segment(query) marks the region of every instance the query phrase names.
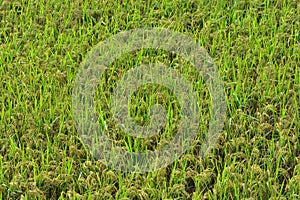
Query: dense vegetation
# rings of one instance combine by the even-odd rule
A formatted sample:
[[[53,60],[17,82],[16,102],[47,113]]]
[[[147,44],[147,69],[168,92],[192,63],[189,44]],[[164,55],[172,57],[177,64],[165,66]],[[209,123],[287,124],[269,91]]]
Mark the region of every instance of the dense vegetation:
[[[188,0],[184,1],[128,0],[119,2],[110,0],[96,1],[75,0],[75,1],[0,0],[0,93],[0,199],[179,199],[300,199],[300,74],[299,65],[300,53],[300,5],[297,0],[281,1],[255,1],[234,0],[204,1]],[[72,90],[77,71],[88,52],[100,42],[122,31],[144,27],[161,27],[184,33],[198,41],[208,52],[218,67],[224,85],[227,101],[227,113],[225,127],[213,151],[205,157],[197,156],[201,143],[201,137],[195,140],[194,145],[180,158],[167,167],[154,172],[142,174],[120,172],[106,166],[92,157],[85,148],[77,134],[72,116]],[[125,55],[108,70],[104,86],[98,94],[98,105],[103,108],[111,136],[124,146],[134,145],[133,138],[124,137],[110,122],[109,112],[105,106],[109,99],[109,93],[122,74],[131,66],[154,58],[171,65],[170,55],[165,52],[144,52]],[[204,109],[209,107],[209,95],[201,78],[181,60],[177,62],[182,66],[175,69],[183,73],[194,85]],[[172,101],[165,88],[152,88],[137,91],[137,97],[152,94],[154,90],[160,93],[162,103]],[[208,113],[203,109],[199,131],[199,135],[205,130],[209,122]],[[160,137],[153,143],[139,140],[138,143],[145,146],[164,144],[168,138]],[[174,118],[178,117],[175,111]]]

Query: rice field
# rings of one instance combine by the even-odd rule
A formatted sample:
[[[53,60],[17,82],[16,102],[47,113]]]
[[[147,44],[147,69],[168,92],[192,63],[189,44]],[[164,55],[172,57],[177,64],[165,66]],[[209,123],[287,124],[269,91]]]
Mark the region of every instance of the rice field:
[[[240,0],[186,0],[182,1],[152,0],[92,1],[0,0],[0,131],[0,199],[200,199],[300,199],[300,21],[300,5],[297,0],[281,1],[259,0],[250,1]],[[194,40],[205,49],[214,62],[223,85],[226,111],[224,125],[211,151],[204,156],[199,154],[209,127],[212,103],[212,95],[205,80],[193,65],[174,53],[158,49],[142,49],[126,53],[110,64],[98,81],[95,96],[95,110],[99,115],[98,124],[115,144],[128,152],[147,152],[162,148],[174,138],[182,115],[180,101],[168,88],[153,84],[146,84],[136,90],[130,99],[128,110],[135,123],[141,126],[149,124],[151,117],[149,109],[153,104],[160,104],[159,109],[166,111],[166,125],[157,129],[157,135],[147,138],[141,138],[131,135],[117,126],[111,110],[114,89],[126,73],[139,65],[159,62],[169,66],[186,79],[195,93],[199,108],[199,120],[196,136],[185,153],[167,165],[157,170],[140,173],[121,171],[102,162],[94,156],[84,143],[75,122],[72,97],[77,76],[86,59],[98,44],[125,31],[149,27],[157,27],[184,34]]]

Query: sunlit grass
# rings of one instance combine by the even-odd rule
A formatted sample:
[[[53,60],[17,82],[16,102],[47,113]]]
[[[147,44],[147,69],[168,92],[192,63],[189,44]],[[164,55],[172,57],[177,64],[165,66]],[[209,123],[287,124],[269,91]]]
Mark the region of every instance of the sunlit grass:
[[[1,83],[0,114],[0,199],[172,199],[300,199],[300,129],[299,103],[300,85],[299,55],[300,49],[300,9],[298,1],[170,1],[126,1],[119,3],[112,1],[67,1],[63,2],[49,1],[0,1],[0,79]],[[225,127],[213,151],[207,157],[199,157],[203,136],[207,131],[209,120],[209,93],[201,76],[187,63],[165,52],[153,51],[139,51],[134,54],[124,55],[107,69],[107,76],[100,79],[95,101],[100,114],[99,124],[108,126],[110,138],[115,139],[117,144],[131,151],[141,151],[152,150],[167,143],[176,129],[176,119],[180,117],[180,105],[176,105],[176,98],[165,88],[153,87],[141,88],[131,100],[133,112],[139,124],[147,123],[149,116],[147,110],[151,104],[159,102],[167,108],[170,119],[166,132],[161,131],[159,135],[153,138],[142,140],[127,135],[116,127],[109,111],[112,90],[119,79],[131,68],[140,64],[159,61],[171,66],[186,77],[191,83],[196,92],[201,110],[199,133],[191,148],[180,158],[167,167],[155,172],[140,174],[123,173],[109,168],[93,158],[81,141],[77,134],[72,117],[72,91],[75,78],[81,63],[89,51],[100,42],[122,31],[142,27],[162,27],[184,33],[198,41],[208,52],[217,66],[223,81],[227,100],[227,113]]]

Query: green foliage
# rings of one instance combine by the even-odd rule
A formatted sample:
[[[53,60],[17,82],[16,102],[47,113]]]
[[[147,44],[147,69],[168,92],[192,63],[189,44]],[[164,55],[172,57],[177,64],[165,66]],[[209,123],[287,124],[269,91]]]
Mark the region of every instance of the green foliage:
[[[300,5],[297,0],[267,1],[222,0],[218,1],[197,0],[175,1],[140,0],[119,2],[110,0],[96,1],[88,1],[78,0],[72,1],[0,0],[0,97],[0,199],[202,199],[300,199],[300,118],[299,114],[300,100],[300,33]],[[132,151],[152,150],[168,142],[172,136],[172,130],[176,130],[176,121],[180,116],[176,99],[165,88],[151,87],[137,91],[136,98],[132,99],[134,114],[140,124],[147,123],[149,105],[159,101],[168,111],[169,123],[167,128],[157,137],[144,140],[128,137],[115,126],[109,112],[110,93],[117,81],[128,69],[144,62],[150,62],[153,57],[173,67],[180,72],[192,83],[201,104],[201,121],[199,125],[199,136],[185,155],[167,167],[155,172],[143,174],[135,174],[123,173],[110,169],[91,157],[77,135],[72,118],[71,106],[73,83],[80,64],[89,51],[98,43],[122,31],[142,27],[162,27],[184,33],[196,39],[210,54],[218,67],[225,86],[228,113],[224,130],[213,151],[206,157],[199,157],[198,153],[202,142],[201,136],[207,129],[209,121],[209,93],[201,77],[186,63],[177,57],[172,61],[166,52],[149,51],[125,55],[110,67],[101,85],[100,79],[97,102],[100,115],[99,123],[106,122],[109,129],[110,137],[116,140],[117,144]]]

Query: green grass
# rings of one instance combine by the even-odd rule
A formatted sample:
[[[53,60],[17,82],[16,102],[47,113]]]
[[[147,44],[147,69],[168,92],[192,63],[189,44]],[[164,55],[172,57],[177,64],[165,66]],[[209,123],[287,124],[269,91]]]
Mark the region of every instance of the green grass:
[[[123,1],[119,3],[110,0],[98,1],[6,1],[0,0],[0,79],[1,83],[0,88],[0,199],[219,199],[300,199],[300,117],[299,113],[300,101],[300,5],[297,0],[284,1],[205,1],[155,1]],[[89,51],[100,42],[122,31],[143,27],[162,27],[184,33],[198,41],[208,52],[217,66],[223,81],[227,100],[227,111],[225,127],[213,151],[205,157],[199,157],[198,153],[202,142],[201,135],[206,132],[209,121],[209,94],[202,78],[185,62],[177,58],[172,63],[168,53],[151,51],[125,55],[113,64],[107,71],[106,77],[100,81],[97,101],[98,109],[103,111],[98,123],[106,121],[110,131],[110,137],[116,140],[117,144],[132,151],[141,151],[157,148],[169,141],[172,135],[161,133],[158,137],[142,140],[127,136],[115,127],[109,111],[110,91],[125,72],[137,64],[158,60],[170,65],[183,74],[193,84],[202,107],[199,129],[199,135],[194,142],[192,147],[180,158],[167,167],[154,172],[143,174],[125,173],[109,168],[93,158],[82,144],[75,128],[72,116],[72,96],[73,84],[80,65]],[[180,105],[169,103],[177,100],[165,88],[149,87],[136,92],[136,97],[144,97],[145,101],[138,107],[138,99],[132,99],[132,109],[142,107],[135,112],[139,124],[147,123],[147,105],[157,101],[161,102],[169,111],[170,123],[168,130],[176,130],[176,121],[180,114],[176,110]]]

